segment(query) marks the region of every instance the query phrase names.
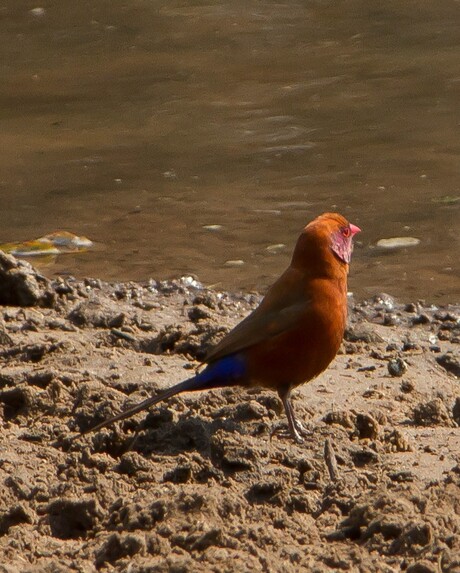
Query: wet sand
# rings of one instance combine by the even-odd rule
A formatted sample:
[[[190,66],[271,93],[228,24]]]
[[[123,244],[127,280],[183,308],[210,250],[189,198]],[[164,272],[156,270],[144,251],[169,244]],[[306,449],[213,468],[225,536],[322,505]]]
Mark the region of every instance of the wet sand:
[[[39,279],[30,268],[11,266],[1,277],[6,289],[0,289],[1,360],[0,389],[0,571],[4,573],[90,571],[168,572],[173,571],[249,571],[458,572],[460,567],[460,403],[459,382],[460,306],[423,307],[413,301],[401,305],[386,294],[369,301],[350,300],[349,327],[339,355],[324,375],[295,392],[293,407],[312,435],[301,446],[279,435],[269,436],[274,425],[285,421],[278,398],[269,391],[228,389],[179,396],[106,430],[69,442],[69,437],[137,401],[188,376],[207,350],[258,303],[258,295],[238,295],[205,289],[194,279],[144,283],[107,283],[94,279]]]
[[[5,1],[0,8],[0,43],[5,64],[0,89],[2,116],[0,167],[0,242],[27,241],[62,229],[88,237],[99,245],[89,256],[61,257],[46,271],[51,275],[96,276],[105,280],[169,279],[196,272],[203,283],[229,291],[264,290],[287,264],[295,240],[305,224],[324,211],[339,211],[362,229],[354,260],[351,289],[363,299],[383,290],[403,300],[422,298],[438,303],[459,302],[460,250],[458,223],[460,216],[459,169],[459,63],[460,23],[457,3],[450,0],[422,2],[389,0],[376,6],[365,0],[348,0],[346,9],[338,2],[269,2],[229,0],[220,2],[170,0],[166,2],[86,0],[36,3]],[[419,246],[387,252],[375,247],[379,240],[400,236],[420,239]],[[236,273],[227,260],[244,261]]]

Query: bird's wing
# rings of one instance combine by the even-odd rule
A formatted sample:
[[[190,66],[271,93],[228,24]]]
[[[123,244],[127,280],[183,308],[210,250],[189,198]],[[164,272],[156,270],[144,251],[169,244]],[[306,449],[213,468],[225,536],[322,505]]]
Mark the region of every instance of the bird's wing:
[[[307,293],[305,273],[290,266],[269,289],[261,303],[255,310],[232,330],[205,356],[205,362],[211,362],[231,354],[238,352],[275,336],[294,327],[304,318],[310,307],[310,297]]]
[[[211,362],[249,347],[278,335],[288,330],[296,325],[309,307],[309,300],[298,300],[284,306],[270,309],[266,309],[262,306],[259,307],[225,336],[223,340],[209,352],[205,359],[205,362]]]

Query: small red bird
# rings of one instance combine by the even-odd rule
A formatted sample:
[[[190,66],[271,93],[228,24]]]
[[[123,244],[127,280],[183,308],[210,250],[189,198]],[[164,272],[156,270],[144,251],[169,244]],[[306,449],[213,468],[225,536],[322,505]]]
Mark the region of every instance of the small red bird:
[[[203,371],[156,396],[151,397],[114,417],[94,426],[88,432],[94,431],[129,417],[163,400],[182,392],[233,386],[258,386],[271,389],[277,392],[284,406],[291,435],[298,442],[302,442],[302,435],[306,432],[295,417],[290,398],[291,390],[300,384],[310,381],[324,371],[336,355],[344,335],[347,313],[347,276],[353,248],[352,237],[361,230],[337,213],[324,213],[306,226],[298,239],[290,265],[269,290],[259,306],[230,332],[223,339],[206,357],[207,366]]]

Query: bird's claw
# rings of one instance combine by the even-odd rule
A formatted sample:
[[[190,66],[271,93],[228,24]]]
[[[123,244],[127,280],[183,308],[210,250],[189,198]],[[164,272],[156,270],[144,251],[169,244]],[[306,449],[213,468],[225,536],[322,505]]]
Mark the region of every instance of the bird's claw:
[[[296,424],[291,429],[288,425],[287,428],[284,422],[280,422],[274,425],[270,433],[270,441],[276,435],[285,438],[292,438],[296,443],[300,444],[304,442],[304,438],[311,436],[311,432],[303,426],[300,422],[296,421]]]
[[[303,443],[305,437],[306,438],[307,438],[311,436],[311,432],[308,428],[304,427],[301,423],[296,420],[295,426],[294,427],[292,431],[292,433],[294,440],[298,443]]]

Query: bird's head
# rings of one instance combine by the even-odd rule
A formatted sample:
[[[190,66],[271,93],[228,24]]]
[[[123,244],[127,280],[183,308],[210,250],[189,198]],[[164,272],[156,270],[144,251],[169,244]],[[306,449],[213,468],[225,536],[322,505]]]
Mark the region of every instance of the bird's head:
[[[360,231],[359,227],[350,223],[341,215],[337,213],[324,213],[308,224],[299,239],[294,252],[293,263],[297,266],[309,267],[313,270],[317,268],[319,272],[326,268],[341,266],[348,268],[353,250],[353,237]]]

